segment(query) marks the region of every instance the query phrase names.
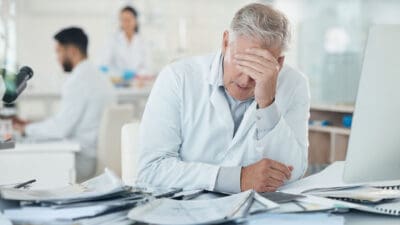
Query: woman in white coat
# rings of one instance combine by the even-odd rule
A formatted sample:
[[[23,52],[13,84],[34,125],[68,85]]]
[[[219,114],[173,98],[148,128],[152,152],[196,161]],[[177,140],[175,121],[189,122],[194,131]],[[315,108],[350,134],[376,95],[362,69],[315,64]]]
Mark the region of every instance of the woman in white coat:
[[[149,57],[147,48],[145,42],[139,34],[138,13],[133,7],[127,6],[120,11],[120,23],[121,29],[110,38],[108,45],[105,49],[105,51],[101,65],[102,71],[113,73],[122,76],[126,79],[129,79],[138,74],[143,75],[149,73]]]

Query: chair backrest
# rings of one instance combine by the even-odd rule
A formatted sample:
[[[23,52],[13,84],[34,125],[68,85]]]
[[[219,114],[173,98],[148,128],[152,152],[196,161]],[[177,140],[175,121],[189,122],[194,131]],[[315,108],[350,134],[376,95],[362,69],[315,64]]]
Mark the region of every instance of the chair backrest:
[[[123,125],[132,121],[133,117],[134,110],[132,105],[113,105],[106,108],[104,112],[100,126],[100,129],[98,139],[97,158],[97,162],[96,173],[99,174],[103,172],[106,167],[114,171],[117,175],[121,176],[121,134],[121,129]]]
[[[134,185],[136,180],[137,174],[137,169],[136,171],[138,157],[139,141],[139,132],[140,122],[136,120],[135,122],[124,125],[122,129],[121,142],[121,146],[122,168],[122,179],[126,185]]]

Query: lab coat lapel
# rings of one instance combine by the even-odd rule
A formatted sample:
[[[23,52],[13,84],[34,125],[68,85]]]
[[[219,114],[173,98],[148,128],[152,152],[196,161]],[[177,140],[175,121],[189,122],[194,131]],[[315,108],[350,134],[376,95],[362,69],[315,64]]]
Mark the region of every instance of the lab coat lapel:
[[[211,85],[212,91],[210,98],[210,101],[215,109],[217,118],[218,116],[222,122],[229,128],[233,136],[234,124],[233,119],[230,110],[229,105],[223,91],[220,90],[220,84],[222,79],[221,76],[222,76],[221,71],[222,71],[221,67],[221,63],[222,57],[219,51],[215,56],[210,69],[210,74],[208,77],[209,84]]]
[[[241,123],[231,143],[229,147],[230,148],[236,144],[239,140],[242,140],[243,136],[246,135],[247,131],[252,127],[255,122],[256,104],[257,104],[256,101],[253,101],[253,102],[246,111],[244,115]],[[249,137],[253,137],[251,134]]]
[[[232,116],[229,107],[229,105],[223,93],[219,89],[218,87],[214,87],[210,100],[212,104],[216,111],[216,116],[220,118],[223,122],[229,129],[232,133],[233,135],[234,124]]]

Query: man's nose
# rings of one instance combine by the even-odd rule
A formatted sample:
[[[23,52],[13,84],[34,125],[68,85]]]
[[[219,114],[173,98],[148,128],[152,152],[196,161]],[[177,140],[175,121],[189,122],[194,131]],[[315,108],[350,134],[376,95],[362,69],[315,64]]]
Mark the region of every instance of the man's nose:
[[[241,75],[239,79],[240,85],[242,86],[246,86],[246,87],[251,83],[252,79],[251,77],[245,74],[241,74]]]

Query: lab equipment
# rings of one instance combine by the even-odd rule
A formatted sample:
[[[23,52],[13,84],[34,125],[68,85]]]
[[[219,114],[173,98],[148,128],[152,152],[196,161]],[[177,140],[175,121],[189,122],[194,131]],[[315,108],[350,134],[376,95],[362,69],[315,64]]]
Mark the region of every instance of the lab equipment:
[[[15,74],[5,69],[0,69],[0,96],[3,102],[8,104],[14,102],[18,97],[25,89],[27,85],[28,80],[33,77],[33,71],[29,66],[25,66],[20,69],[18,73]],[[2,126],[2,137],[0,141],[0,149],[7,149],[15,147],[15,142],[11,138],[9,134],[10,133],[8,127],[10,127],[9,122],[5,121]]]
[[[1,88],[5,90],[0,90],[0,96],[2,96],[2,98],[3,102],[7,103],[11,103],[15,101],[20,94],[24,91],[27,85],[27,81],[32,78],[33,74],[33,70],[29,67],[25,66],[21,68],[17,74],[13,74],[8,72],[4,69],[1,70],[1,77],[4,84]]]

